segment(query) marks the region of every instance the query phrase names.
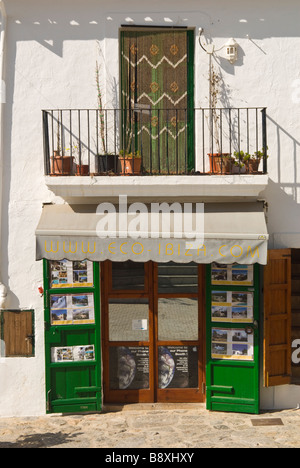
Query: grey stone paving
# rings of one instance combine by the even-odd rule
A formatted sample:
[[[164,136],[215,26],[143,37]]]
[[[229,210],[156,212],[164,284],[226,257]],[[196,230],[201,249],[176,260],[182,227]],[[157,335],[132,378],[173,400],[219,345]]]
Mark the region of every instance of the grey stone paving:
[[[203,405],[176,405],[150,404],[148,405],[128,405],[121,409],[114,408],[107,412],[81,415],[50,415],[42,417],[16,418],[0,418],[0,448],[107,448],[123,449],[154,448],[158,449],[229,448],[300,448],[300,410],[289,410],[270,412],[259,415],[252,415],[216,412],[208,412]],[[276,419],[281,418],[284,425],[253,427],[251,420],[259,418]]]

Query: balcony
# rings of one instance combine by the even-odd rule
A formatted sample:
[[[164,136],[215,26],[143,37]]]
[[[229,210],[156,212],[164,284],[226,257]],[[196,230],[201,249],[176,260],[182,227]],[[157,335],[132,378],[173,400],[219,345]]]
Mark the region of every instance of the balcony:
[[[267,185],[267,133],[265,108],[175,109],[152,109],[137,103],[133,109],[79,109],[43,110],[44,163],[47,186],[55,193],[65,198],[113,196],[123,190],[131,196],[178,196],[178,183],[181,196],[219,196],[221,190],[222,196],[249,196],[256,197]]]

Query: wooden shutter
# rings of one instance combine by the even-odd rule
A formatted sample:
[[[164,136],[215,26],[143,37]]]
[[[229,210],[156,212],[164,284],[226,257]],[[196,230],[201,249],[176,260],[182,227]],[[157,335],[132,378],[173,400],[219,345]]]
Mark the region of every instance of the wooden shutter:
[[[268,263],[264,270],[264,384],[266,387],[289,384],[291,379],[291,275],[291,249],[285,249],[283,250],[270,250],[268,253]]]
[[[2,312],[2,325],[1,334],[5,347],[5,357],[15,357],[19,356],[24,357],[28,357],[33,355],[33,315],[32,311],[21,311],[11,310]]]

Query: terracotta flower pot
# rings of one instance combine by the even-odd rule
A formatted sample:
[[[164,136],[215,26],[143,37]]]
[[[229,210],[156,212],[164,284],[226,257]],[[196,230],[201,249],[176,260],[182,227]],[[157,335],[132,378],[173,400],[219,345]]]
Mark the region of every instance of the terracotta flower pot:
[[[59,155],[55,152],[54,151],[54,156],[51,157],[51,160],[50,175],[71,175],[73,171],[73,165],[74,157],[68,156],[63,156]]]
[[[79,176],[85,176],[89,175],[89,165],[80,164],[82,165],[76,164],[76,175]]]
[[[250,159],[245,163],[247,170],[247,172],[251,173],[255,173],[258,172],[259,164],[260,164],[260,160],[258,159]]]
[[[208,156],[209,156],[210,164],[210,172],[216,174],[225,174],[232,173],[232,162],[230,157],[230,153],[209,153]]]
[[[130,174],[139,175],[141,171],[141,159],[139,158],[132,158],[120,157],[121,167],[121,174],[129,175]]]

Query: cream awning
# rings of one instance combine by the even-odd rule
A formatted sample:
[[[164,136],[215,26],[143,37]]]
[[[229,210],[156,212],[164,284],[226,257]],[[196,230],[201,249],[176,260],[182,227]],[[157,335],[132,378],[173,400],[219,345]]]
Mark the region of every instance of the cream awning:
[[[257,263],[266,264],[268,237],[263,202],[242,203],[208,203],[204,205],[203,228],[204,240],[192,238],[193,231],[187,233],[178,226],[178,220],[171,211],[169,229],[165,227],[163,213],[153,229],[151,223],[150,204],[148,213],[140,213],[138,204],[134,206],[137,210],[125,215],[117,205],[113,205],[112,223],[107,223],[104,230],[103,226],[106,214],[98,214],[96,205],[45,205],[36,231],[36,260],[46,259],[51,260],[81,260],[102,261],[106,260],[117,261],[133,260],[139,262],[153,261],[158,262],[198,263],[247,264]],[[124,229],[124,216],[128,216],[125,225],[128,230]],[[117,231],[110,227],[116,226]],[[194,219],[197,214],[193,212]],[[196,221],[192,226],[197,226]],[[135,231],[131,230],[134,225]]]

